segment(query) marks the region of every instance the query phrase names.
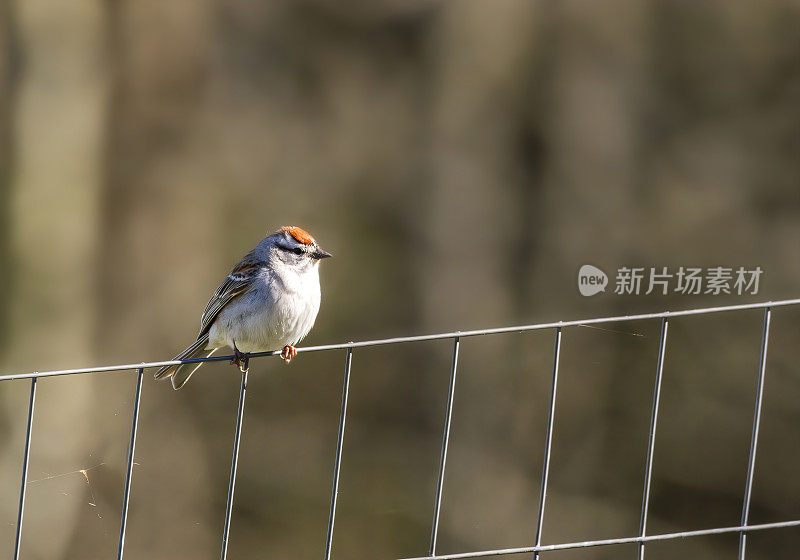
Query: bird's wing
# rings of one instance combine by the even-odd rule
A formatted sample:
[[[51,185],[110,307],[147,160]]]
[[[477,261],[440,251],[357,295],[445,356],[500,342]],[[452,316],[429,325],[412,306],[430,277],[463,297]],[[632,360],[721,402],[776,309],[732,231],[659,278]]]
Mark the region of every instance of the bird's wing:
[[[201,326],[198,339],[207,333],[214,321],[225,306],[238,297],[245,293],[250,289],[266,264],[256,259],[254,253],[250,252],[233,268],[229,274],[216,290],[208,302],[201,318]]]

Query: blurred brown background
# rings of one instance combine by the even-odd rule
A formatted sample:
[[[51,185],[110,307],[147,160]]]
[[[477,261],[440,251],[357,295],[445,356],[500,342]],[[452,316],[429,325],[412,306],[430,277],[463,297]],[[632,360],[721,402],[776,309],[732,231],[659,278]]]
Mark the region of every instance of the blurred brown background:
[[[323,306],[307,344],[800,297],[800,4],[793,0],[704,2],[411,0],[262,2],[257,0],[93,1],[0,0],[0,369],[2,373],[167,359],[193,340],[205,300],[230,267],[262,237],[284,223],[306,226],[335,257],[322,266]],[[337,559],[389,559],[426,553],[452,343],[442,341],[355,351],[334,550]],[[658,321],[565,330],[544,543],[631,535],[637,531],[658,331]],[[440,553],[533,543],[552,355],[553,332],[464,339],[440,534]],[[745,481],[762,313],[749,312],[674,320],[668,345],[649,527],[651,533],[738,524]],[[304,354],[288,368],[270,358],[252,363],[229,558],[319,559],[324,543],[344,352]],[[135,373],[50,378],[39,383],[23,544],[25,560],[114,558]],[[180,393],[146,377],[125,558],[204,559],[219,555],[239,377],[227,363],[205,366]],[[751,522],[800,518],[800,373],[797,365],[800,310],[785,307],[774,314]],[[586,262],[614,273],[619,266],[761,266],[764,271],[758,296],[579,296],[575,273]],[[29,381],[0,383],[0,559],[12,556]],[[731,558],[737,548],[737,534],[648,545],[647,558]],[[800,529],[756,533],[748,541],[748,558],[795,558]],[[634,545],[543,555],[553,559],[634,557]]]

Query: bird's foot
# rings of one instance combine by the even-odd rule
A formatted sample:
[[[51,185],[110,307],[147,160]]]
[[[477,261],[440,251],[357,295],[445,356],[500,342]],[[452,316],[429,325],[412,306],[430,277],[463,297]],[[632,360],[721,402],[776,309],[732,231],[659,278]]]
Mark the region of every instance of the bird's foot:
[[[297,351],[295,347],[291,345],[286,345],[283,349],[281,353],[281,357],[288,365],[292,359],[297,356]]]
[[[239,369],[242,373],[246,373],[249,369],[249,358],[246,354],[241,352],[236,346],[235,341],[233,345],[234,353],[234,359],[229,363],[237,365]]]

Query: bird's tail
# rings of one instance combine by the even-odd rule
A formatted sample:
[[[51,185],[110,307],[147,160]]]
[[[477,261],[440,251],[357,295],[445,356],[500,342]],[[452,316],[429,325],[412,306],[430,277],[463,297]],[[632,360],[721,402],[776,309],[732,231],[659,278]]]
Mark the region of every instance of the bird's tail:
[[[157,379],[170,379],[173,387],[176,390],[180,389],[189,379],[192,375],[203,363],[194,363],[164,366],[157,371],[154,376]],[[172,359],[177,360],[193,359],[201,357],[210,357],[217,349],[205,350],[208,343],[208,334],[205,333],[193,344]]]

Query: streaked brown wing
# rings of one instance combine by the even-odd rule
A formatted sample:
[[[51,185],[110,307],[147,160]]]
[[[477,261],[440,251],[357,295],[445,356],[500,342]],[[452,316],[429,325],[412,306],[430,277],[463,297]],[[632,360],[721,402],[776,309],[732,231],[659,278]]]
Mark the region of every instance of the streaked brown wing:
[[[264,266],[264,263],[257,261],[252,252],[246,255],[239,264],[234,267],[231,272],[216,290],[208,302],[201,318],[201,326],[198,339],[208,332],[212,324],[224,307],[230,302],[248,291]]]

